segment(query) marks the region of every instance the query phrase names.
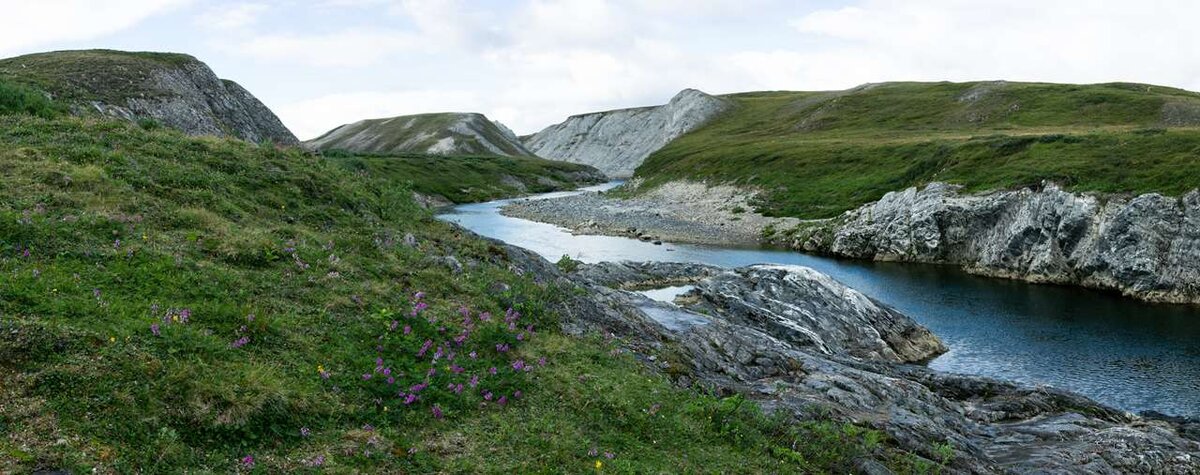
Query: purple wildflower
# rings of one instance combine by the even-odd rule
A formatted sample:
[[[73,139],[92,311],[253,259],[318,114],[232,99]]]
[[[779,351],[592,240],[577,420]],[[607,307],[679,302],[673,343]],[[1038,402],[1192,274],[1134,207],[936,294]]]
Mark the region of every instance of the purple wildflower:
[[[516,371],[520,371],[524,369],[525,365],[524,361],[519,359],[519,360],[514,361],[512,364],[512,368]]]
[[[390,330],[388,331],[394,331],[398,328],[399,324],[399,320],[393,320],[390,324],[388,329]]]
[[[250,455],[247,455],[241,459],[240,462],[243,467],[247,469],[253,469],[255,465],[255,461],[254,457]]]
[[[605,452],[604,455],[606,459],[613,459],[615,456],[615,454],[611,452]]]
[[[588,452],[588,456],[590,457],[594,457],[598,455],[598,451],[597,449],[593,447]]]
[[[452,364],[450,368],[453,373],[458,374],[460,374],[466,369],[456,364]]]
[[[180,310],[179,315],[181,323],[188,323],[191,314],[191,310],[187,308]]]
[[[507,403],[507,398],[508,397],[501,395],[497,401],[498,404],[503,406],[504,405]]]
[[[368,432],[372,432],[376,429],[370,424],[365,424],[362,426],[362,430]]]
[[[477,386],[479,382],[479,378],[478,375],[473,375],[469,381],[468,384],[471,388],[473,388]]]
[[[472,359],[477,359],[478,355],[477,356],[477,352],[473,351],[471,352],[470,352],[468,356]]]
[[[483,396],[486,401],[491,401],[493,398],[493,393],[489,391],[485,391]]]
[[[410,393],[405,397],[404,404],[406,405],[410,405],[416,401],[418,397],[416,394],[412,394]]]
[[[372,378],[372,374],[368,373],[364,373],[362,376],[362,378],[364,381],[368,380]]]
[[[410,334],[412,331],[412,330],[411,326],[407,325],[405,325],[403,329],[403,333],[406,335]]]
[[[101,295],[101,291],[97,288],[93,289],[93,294],[96,299],[100,299]]]
[[[25,258],[29,258],[31,255],[31,253],[29,249],[27,248],[25,248],[22,253],[22,257]]]
[[[523,394],[522,391],[518,390],[516,390],[513,394],[513,399],[517,399],[521,398]]]
[[[453,390],[456,394],[460,394],[463,390],[464,388],[462,383],[458,383],[454,388]]]
[[[525,337],[525,333],[522,332],[517,335],[516,338],[519,341],[523,341]]]
[[[436,419],[442,419],[443,417],[443,413],[441,409],[438,405],[434,405],[433,407],[432,405],[431,411],[433,415]]]
[[[436,373],[436,368],[432,367],[428,370],[427,375],[427,377],[431,377],[435,375]]]
[[[497,373],[497,368],[493,366],[494,367],[489,368],[489,373],[492,375],[496,375]]]
[[[302,427],[300,430],[300,435],[303,437],[309,437],[311,434],[311,430],[306,427]]]
[[[249,343],[250,340],[248,336],[243,336],[230,344],[231,348],[237,349],[242,347]]]
[[[150,329],[153,335],[157,337],[161,335],[160,329],[159,325],[156,323],[150,325]]]
[[[325,455],[318,455],[310,461],[308,463],[309,466],[314,467],[319,467],[324,465],[325,461]]]
[[[417,353],[417,357],[423,357],[426,352],[431,348],[433,344],[432,340],[427,339],[420,349]]]
[[[537,364],[540,366],[544,366],[547,364],[547,360],[544,356],[539,358]]]
[[[424,292],[418,291],[420,292],[416,292],[414,296],[414,300],[420,301],[424,298],[426,294]]]
[[[503,353],[509,351],[510,347],[508,344],[502,343],[498,343],[500,344],[496,344],[495,348],[497,352]]]
[[[491,320],[492,315],[488,312],[483,312],[478,316],[479,320],[486,322]]]
[[[391,385],[395,383],[395,378],[391,376],[389,376],[386,381],[388,385]]]
[[[391,376],[392,372],[392,368],[388,367],[382,370],[383,375],[387,376]]]

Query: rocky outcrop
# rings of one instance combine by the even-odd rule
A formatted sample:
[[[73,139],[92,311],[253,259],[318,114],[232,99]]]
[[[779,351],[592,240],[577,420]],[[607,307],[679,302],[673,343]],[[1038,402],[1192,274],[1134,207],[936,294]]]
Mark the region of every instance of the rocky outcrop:
[[[359,153],[384,154],[416,153],[440,155],[473,155],[532,156],[513,132],[502,124],[490,120],[478,113],[431,113],[379,119],[364,120],[340,126],[315,139],[305,142],[306,147],[316,150],[339,150]]]
[[[1200,468],[1200,437],[1181,422],[1126,414],[1074,394],[1045,387],[1029,387],[984,378],[941,373],[901,362],[940,351],[940,343],[916,323],[813,271],[802,268],[763,266],[724,270],[689,264],[658,263],[585,265],[567,275],[533,253],[501,244],[513,269],[541,281],[580,289],[566,294],[556,310],[566,331],[573,333],[595,332],[619,338],[621,345],[686,388],[698,384],[721,394],[743,394],[771,413],[787,415],[799,421],[832,419],[871,427],[886,432],[895,446],[924,458],[946,464],[951,473],[1196,473]],[[684,281],[691,273],[697,289],[679,300],[681,307],[651,300],[640,294],[619,289],[637,287],[643,282]],[[853,470],[888,473],[882,464],[860,460]],[[826,332],[818,338],[796,338],[805,331]]]
[[[1129,296],[1152,301],[1200,304],[1200,192],[1194,191],[1178,199],[1150,193],[1134,197],[1071,194],[1050,183],[1039,189],[994,192],[976,195],[960,195],[957,187],[937,182],[921,189],[913,188],[888,194],[876,202],[851,211],[841,217],[799,232],[791,244],[798,248],[840,256],[881,260],[955,264],[977,274],[1046,283],[1069,284],[1118,291]]]
[[[270,142],[282,145],[298,145],[298,141],[273,112],[245,89],[233,81],[219,79],[207,65],[191,56],[165,53],[136,53],[102,50],[42,53],[0,60],[0,76],[35,84],[56,99],[70,104],[76,114],[97,114],[133,121],[152,120],[161,125],[180,130],[190,135],[230,136],[253,142]]]
[[[525,139],[524,144],[530,151],[544,158],[590,165],[599,169],[611,177],[629,177],[648,156],[676,138],[701,126],[731,106],[727,100],[692,89],[686,89],[661,106],[625,109],[572,116],[563,122],[549,127]]]

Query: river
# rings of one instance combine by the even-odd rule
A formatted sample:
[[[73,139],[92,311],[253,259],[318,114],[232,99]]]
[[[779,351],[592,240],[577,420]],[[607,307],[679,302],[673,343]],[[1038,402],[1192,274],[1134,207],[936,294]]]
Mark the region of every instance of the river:
[[[499,215],[499,209],[511,199],[455,207],[437,216],[483,235],[523,247],[554,261],[565,255],[584,262],[625,260],[691,262],[730,267],[761,263],[801,265],[814,268],[912,317],[942,338],[950,350],[927,364],[934,369],[1069,389],[1114,407],[1135,412],[1151,410],[1173,415],[1200,416],[1200,307],[1146,303],[1108,293],[1072,287],[1044,285],[973,276],[948,266],[841,260],[776,249],[723,247],[666,243],[659,245],[622,237],[575,235],[557,226]],[[582,191],[543,194],[526,199],[543,199]],[[611,188],[615,183],[583,189],[589,191]]]

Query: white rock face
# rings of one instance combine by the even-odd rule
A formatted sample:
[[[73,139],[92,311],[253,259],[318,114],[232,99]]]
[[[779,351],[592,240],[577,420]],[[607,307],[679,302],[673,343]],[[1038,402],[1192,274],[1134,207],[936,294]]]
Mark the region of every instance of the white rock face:
[[[590,165],[599,169],[610,177],[622,178],[631,176],[636,168],[651,154],[678,137],[703,125],[729,107],[729,101],[692,89],[685,89],[663,106],[625,109],[572,116],[563,122],[549,127],[527,138],[524,143],[527,148],[538,156],[549,159]]]
[[[919,190],[915,188],[886,194],[880,201],[851,211],[831,222],[828,228],[792,245],[808,250],[868,259],[956,264],[973,273],[1048,283],[1073,284],[1120,291],[1127,295],[1152,301],[1200,303],[1200,192],[1194,191],[1178,199],[1151,193],[1131,198],[1114,196],[1102,198],[1066,192],[1051,184],[1040,190],[1027,189],[964,196],[957,193],[957,187],[937,182]]]
[[[423,153],[439,155],[477,155],[532,156],[512,131],[498,122],[494,122],[477,113],[435,113],[379,119],[364,120],[340,126],[317,138],[304,143],[306,147],[316,150],[340,150],[363,153],[389,154],[400,153]]]
[[[141,95],[124,98],[124,102],[108,103],[94,100],[87,105],[99,114],[133,121],[152,118],[165,126],[180,130],[189,135],[200,136],[208,135],[222,137],[231,136],[252,142],[271,142],[283,145],[296,145],[300,142],[282,123],[274,113],[243,87],[232,81],[219,79],[207,65],[195,59],[184,64],[152,71],[147,78],[129,78],[130,82],[140,81],[147,92]]]

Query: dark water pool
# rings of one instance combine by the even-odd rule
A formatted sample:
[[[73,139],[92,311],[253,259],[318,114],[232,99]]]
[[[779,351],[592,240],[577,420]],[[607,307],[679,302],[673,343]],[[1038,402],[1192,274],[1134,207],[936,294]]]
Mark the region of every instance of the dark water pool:
[[[1174,415],[1200,416],[1200,307],[1149,304],[1098,291],[977,277],[946,266],[872,262],[831,259],[787,251],[676,244],[655,245],[628,238],[601,236],[575,236],[556,226],[501,216],[497,210],[509,200],[459,206],[438,216],[477,232],[536,252],[554,261],[564,254],[585,262],[612,260],[649,260],[703,263],[729,267],[760,263],[803,265],[817,269],[897,309],[932,329],[951,350],[928,364],[936,369],[1070,389],[1112,406],[1131,411],[1153,410]],[[570,192],[541,195],[537,198],[561,196]]]

